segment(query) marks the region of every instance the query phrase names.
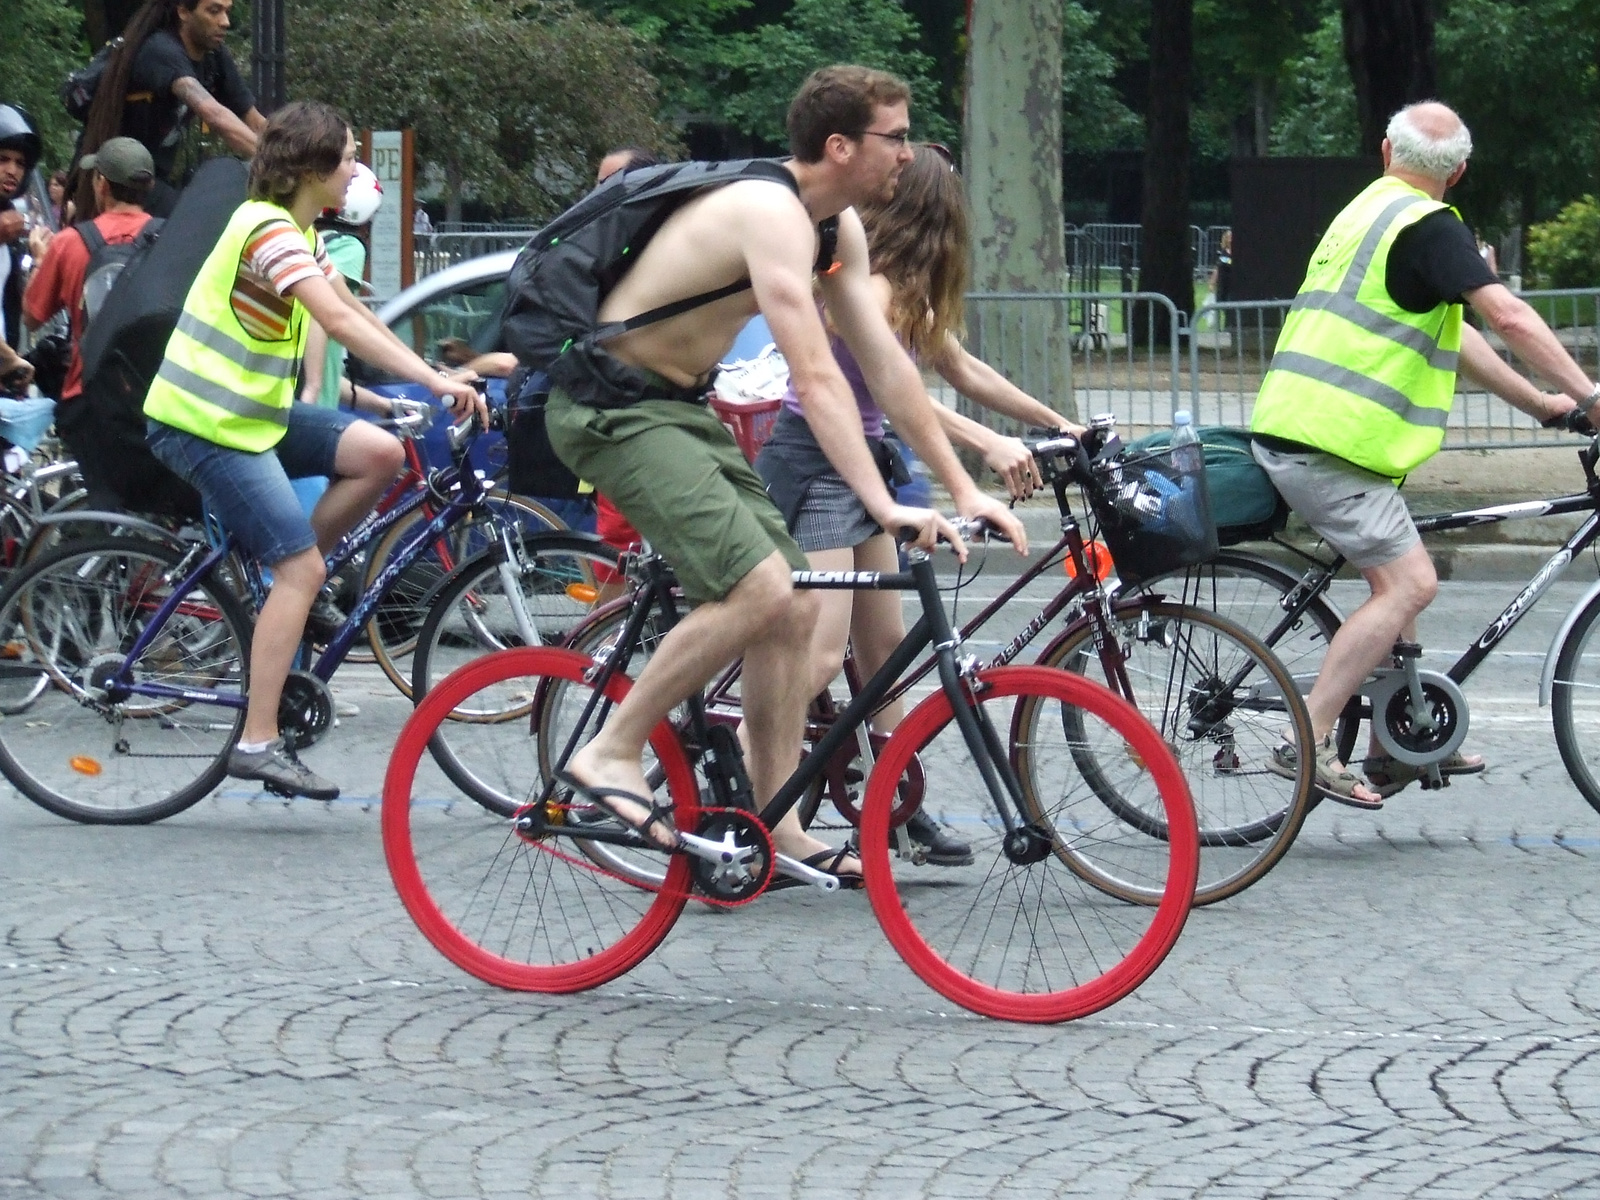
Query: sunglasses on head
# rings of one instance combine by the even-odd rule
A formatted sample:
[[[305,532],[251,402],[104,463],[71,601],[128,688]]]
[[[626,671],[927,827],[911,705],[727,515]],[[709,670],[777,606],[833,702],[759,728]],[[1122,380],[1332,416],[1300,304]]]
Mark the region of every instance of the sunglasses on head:
[[[948,164],[952,173],[958,173],[958,167],[954,159],[953,153],[949,147],[941,143],[935,142],[925,142],[919,144],[919,148],[923,148],[933,151]]]

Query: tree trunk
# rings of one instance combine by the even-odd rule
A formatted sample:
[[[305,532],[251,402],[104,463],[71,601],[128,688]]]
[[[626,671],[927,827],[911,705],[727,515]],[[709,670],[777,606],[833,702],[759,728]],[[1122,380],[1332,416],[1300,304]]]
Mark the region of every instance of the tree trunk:
[[[1059,0],[985,0],[969,4],[968,70],[965,97],[965,172],[971,215],[973,292],[1035,293],[1039,299],[974,301],[968,312],[969,341],[973,351],[1048,406],[1068,414],[1072,412],[1070,331],[1064,301],[1048,299],[1066,289],[1061,170],[1061,74],[1062,12]]]
[[[1147,113],[1140,260],[1140,290],[1165,294],[1183,315],[1192,312],[1194,304],[1194,273],[1189,234],[1189,183],[1193,0],[1153,0],[1149,41],[1150,83]],[[1172,334],[1169,311],[1160,304],[1135,305],[1134,331],[1137,346],[1169,344]]]
[[[1344,54],[1354,85],[1361,132],[1360,153],[1378,155],[1388,122],[1393,113],[1408,104],[1437,96],[1434,44],[1434,17],[1432,0],[1341,0]]]

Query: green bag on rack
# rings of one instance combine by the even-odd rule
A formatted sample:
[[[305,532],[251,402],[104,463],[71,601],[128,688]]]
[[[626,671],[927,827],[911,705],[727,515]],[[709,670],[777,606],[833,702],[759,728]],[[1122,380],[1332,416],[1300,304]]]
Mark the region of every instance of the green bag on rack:
[[[1211,509],[1218,531],[1219,542],[1224,545],[1264,539],[1285,527],[1290,509],[1251,455],[1249,430],[1222,426],[1200,426],[1197,431],[1201,443]],[[1161,431],[1127,444],[1128,451],[1165,449],[1171,441],[1171,431]]]

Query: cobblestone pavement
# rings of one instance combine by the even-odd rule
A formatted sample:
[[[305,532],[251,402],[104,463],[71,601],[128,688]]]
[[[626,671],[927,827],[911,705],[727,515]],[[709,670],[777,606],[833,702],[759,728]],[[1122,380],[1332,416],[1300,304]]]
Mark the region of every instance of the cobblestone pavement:
[[[1472,743],[1494,767],[1437,795],[1408,791],[1375,816],[1323,804],[1279,869],[1243,896],[1193,915],[1173,954],[1135,996],[1094,1017],[1054,1028],[1008,1026],[952,1009],[905,969],[877,929],[864,897],[785,894],[732,913],[691,906],[661,949],[626,978],[586,995],[541,997],[500,993],[453,969],[414,930],[393,894],[381,856],[375,794],[402,707],[376,676],[341,675],[338,690],[363,708],[308,757],[347,788],[337,804],[267,802],[241,787],[153,828],[83,828],[55,819],[12,793],[0,796],[0,1197],[832,1197],[1576,1197],[1600,1194],[1599,890],[1594,877],[1600,821],[1567,780],[1535,693],[1539,655],[1577,587],[1564,584],[1467,691],[1474,703]],[[1423,631],[1427,643],[1456,648],[1508,598],[1506,585],[1451,584]]]

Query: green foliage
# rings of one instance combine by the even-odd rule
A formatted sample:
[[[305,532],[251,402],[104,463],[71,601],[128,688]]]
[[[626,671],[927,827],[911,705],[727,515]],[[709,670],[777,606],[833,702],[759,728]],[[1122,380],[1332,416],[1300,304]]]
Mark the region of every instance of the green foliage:
[[[1226,157],[1235,149],[1253,148],[1259,108],[1264,127],[1269,127],[1282,88],[1292,84],[1291,67],[1327,10],[1338,12],[1330,0],[1194,0],[1194,51],[1197,97],[1192,119],[1195,152],[1208,157]]]
[[[1125,103],[1113,83],[1118,67],[1116,56],[1101,40],[1103,20],[1077,0],[1065,0],[1063,11],[1063,46],[1062,69],[1063,112],[1062,133],[1064,151],[1088,153],[1139,146],[1143,139],[1143,118]]]
[[[83,37],[81,12],[67,0],[0,0],[0,103],[21,103],[33,118],[45,142],[45,164],[50,169],[67,166],[79,127],[65,113],[56,94],[64,75],[88,59]]]
[[[1359,153],[1360,133],[1354,90],[1343,55],[1341,19],[1337,9],[1332,9],[1304,42],[1300,56],[1285,65],[1286,83],[1281,93],[1277,116],[1272,128],[1271,147],[1274,154],[1309,156],[1347,156]]]
[[[1600,71],[1600,7],[1591,0],[1450,0],[1441,13],[1436,30],[1441,98],[1457,109],[1473,133],[1474,151],[1466,176],[1452,196],[1472,223],[1495,230],[1516,223],[1527,225],[1556,213],[1565,202],[1594,189],[1600,162]]]
[[[886,70],[906,79],[913,89],[913,122],[918,138],[951,142],[958,136],[955,124],[945,115],[931,59],[917,48],[921,27],[897,0],[794,0],[773,20],[751,23],[754,7],[749,0],[636,0],[632,3],[587,0],[586,7],[620,19],[656,49],[652,62],[669,108],[678,119],[720,122],[776,148],[787,146],[783,117],[796,88],[813,69],[834,63],[851,62]]]
[[[1600,286],[1600,202],[1591,194],[1566,205],[1554,219],[1531,227],[1527,233],[1527,245],[1532,270],[1531,279],[1535,288],[1591,288]]]
[[[633,143],[675,151],[675,135],[655,119],[658,103],[655,82],[644,68],[638,38],[622,27],[540,0],[507,5],[491,0],[434,0],[423,6],[400,0],[343,0],[336,6],[313,0],[289,0],[289,93],[296,98],[319,98],[339,106],[358,127],[415,129],[419,169],[434,168],[452,202],[469,193],[484,202],[538,218],[554,213],[591,186],[595,162],[609,147]]]

